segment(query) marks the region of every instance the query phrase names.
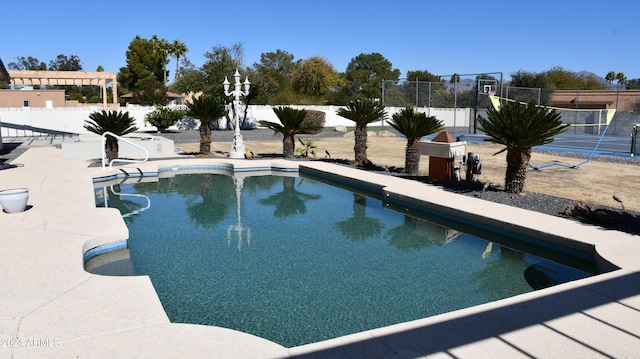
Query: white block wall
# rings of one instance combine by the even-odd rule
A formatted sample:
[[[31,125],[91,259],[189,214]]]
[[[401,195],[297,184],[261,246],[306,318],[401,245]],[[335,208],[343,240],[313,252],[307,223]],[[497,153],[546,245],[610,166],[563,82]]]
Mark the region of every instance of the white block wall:
[[[53,131],[81,134],[89,134],[83,127],[84,123],[92,112],[100,111],[102,107],[76,108],[0,108],[1,129],[0,136],[36,136]],[[419,110],[444,121],[446,127],[468,127],[471,109],[467,108],[456,109],[419,108]],[[340,106],[291,106],[295,108],[324,111],[326,115],[326,121],[325,126],[331,128],[338,125],[353,126],[354,122],[341,117],[336,114]],[[128,106],[120,109],[130,113],[136,120],[136,126],[142,131],[155,131],[155,127],[144,124],[144,115],[152,111],[154,107]],[[251,105],[249,113],[258,121],[263,120],[278,122],[278,118],[273,111],[271,106],[259,105]],[[389,116],[402,108],[386,108]],[[21,127],[15,130],[11,125]],[[371,125],[380,125],[380,123],[375,123]]]

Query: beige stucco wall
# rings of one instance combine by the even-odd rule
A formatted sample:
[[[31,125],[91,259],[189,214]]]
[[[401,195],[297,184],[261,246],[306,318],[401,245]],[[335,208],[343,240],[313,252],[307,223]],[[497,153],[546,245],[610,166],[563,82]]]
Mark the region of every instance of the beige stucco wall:
[[[617,108],[620,111],[630,111],[634,109],[636,103],[640,102],[640,90],[624,90],[620,91],[612,90],[555,90],[551,96],[550,104],[553,106],[569,108],[583,108],[613,109]]]
[[[46,107],[47,100],[51,101],[52,107],[67,107],[65,100],[65,90],[16,90],[0,89],[0,108],[20,108],[24,107],[24,101],[29,100],[29,107],[35,107],[42,108]]]

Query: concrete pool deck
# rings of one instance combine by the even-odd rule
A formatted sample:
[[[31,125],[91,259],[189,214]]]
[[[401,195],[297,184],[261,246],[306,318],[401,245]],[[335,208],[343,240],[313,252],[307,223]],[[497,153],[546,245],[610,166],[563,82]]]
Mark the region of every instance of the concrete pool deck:
[[[148,277],[112,277],[93,275],[83,270],[83,256],[86,251],[97,246],[127,239],[128,230],[118,210],[95,207],[93,178],[122,173],[118,170],[104,171],[100,168],[88,168],[87,160],[62,160],[62,150],[49,146],[30,148],[14,162],[25,166],[0,171],[0,189],[28,187],[30,194],[28,211],[12,214],[0,213],[0,358],[90,357],[95,358],[133,357],[298,358],[598,358],[638,358],[640,350],[640,237],[467,197],[462,202],[457,195],[423,183],[316,161],[183,159],[158,160],[136,166],[144,172],[157,172],[159,168],[207,166],[215,163],[237,168],[264,167],[300,168],[330,177],[334,175],[365,182],[369,186],[381,189],[388,199],[424,206],[514,231],[528,233],[576,250],[594,253],[603,265],[620,268],[604,274],[466,309],[293,348],[286,348],[258,337],[223,328],[170,323]]]

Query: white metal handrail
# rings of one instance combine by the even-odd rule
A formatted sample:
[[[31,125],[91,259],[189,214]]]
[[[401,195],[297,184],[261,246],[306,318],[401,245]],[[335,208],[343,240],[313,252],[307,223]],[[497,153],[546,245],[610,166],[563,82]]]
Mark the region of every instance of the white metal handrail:
[[[102,165],[103,171],[106,166],[106,148],[105,150],[106,136],[108,135],[114,137],[119,140],[126,142],[144,151],[145,155],[144,160],[136,160],[122,159],[118,158],[114,159],[109,162],[109,169],[112,169],[113,162],[134,163],[144,163],[148,161],[149,157],[149,153],[145,148],[111,132],[107,132],[109,131],[103,133],[101,137]]]

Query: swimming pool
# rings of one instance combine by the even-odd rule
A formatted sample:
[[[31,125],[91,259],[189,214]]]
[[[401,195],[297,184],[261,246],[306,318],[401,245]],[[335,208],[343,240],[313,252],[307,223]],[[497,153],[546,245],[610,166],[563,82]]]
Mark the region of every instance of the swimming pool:
[[[439,218],[385,203],[380,197],[366,191],[327,184],[317,178],[287,174],[250,176],[212,171],[205,174],[191,174],[115,186],[115,192],[129,195],[108,194],[109,205],[120,208],[130,230],[131,263],[136,273],[149,275],[171,321],[228,327],[257,335],[287,346],[294,346],[438,314],[531,291],[533,286],[541,286],[588,276],[589,269],[577,270],[522,252],[515,241]],[[104,203],[104,186],[96,189],[98,206]]]

